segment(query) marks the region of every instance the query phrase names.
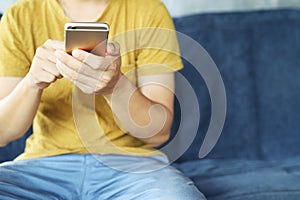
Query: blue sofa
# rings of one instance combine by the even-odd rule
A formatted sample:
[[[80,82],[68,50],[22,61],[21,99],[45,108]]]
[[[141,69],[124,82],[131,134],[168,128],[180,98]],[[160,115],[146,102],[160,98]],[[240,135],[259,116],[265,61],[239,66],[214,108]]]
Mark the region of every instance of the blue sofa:
[[[225,86],[227,98],[227,114],[224,128],[221,136],[217,144],[210,154],[204,159],[199,159],[198,154],[203,138],[208,128],[211,108],[208,91],[203,79],[190,63],[184,61],[185,68],[181,72],[194,88],[200,105],[201,117],[197,135],[194,142],[181,158],[174,165],[182,171],[194,181],[199,189],[211,200],[293,200],[300,199],[300,92],[300,10],[270,10],[268,11],[259,11],[228,13],[201,14],[174,19],[177,30],[191,37],[204,47],[214,60],[222,76]],[[189,119],[186,115],[183,123],[187,124],[182,131],[189,135],[189,129],[195,121],[192,115]],[[180,125],[180,115],[175,115],[174,130]],[[176,88],[183,94],[186,90],[180,83]],[[178,114],[180,109],[177,101],[175,108]],[[189,104],[190,98],[186,96],[185,103]],[[190,106],[191,111],[194,106]]]
[[[203,139],[208,128],[211,115],[211,105],[207,87],[201,76],[188,61],[184,60],[184,69],[178,72],[187,79],[195,92],[198,100],[201,113],[201,120],[199,124],[193,117],[193,115],[181,117],[181,106],[179,100],[175,102],[175,116],[173,130],[173,135],[178,132],[178,128],[182,125],[181,132],[188,135],[191,127],[195,125],[199,125],[195,139],[188,149],[173,165],[184,173],[194,181],[196,185],[205,195],[210,200],[300,200],[300,194],[300,70],[300,10],[285,9],[285,10],[251,11],[247,12],[200,14],[178,18],[174,19],[176,29],[194,39],[206,49],[217,65],[224,82],[227,98],[227,114],[222,134],[215,148],[203,159],[199,159],[198,155]],[[10,160],[23,150],[25,138],[30,134],[30,130],[26,136],[0,150],[0,161]],[[192,110],[199,105],[192,104],[192,99],[187,94],[183,102]],[[185,94],[186,90],[185,86],[177,82],[176,93]]]

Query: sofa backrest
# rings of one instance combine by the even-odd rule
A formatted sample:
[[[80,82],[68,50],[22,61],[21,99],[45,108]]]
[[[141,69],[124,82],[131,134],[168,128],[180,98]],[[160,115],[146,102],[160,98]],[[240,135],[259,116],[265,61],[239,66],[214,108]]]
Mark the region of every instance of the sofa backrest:
[[[300,25],[300,10],[272,10],[268,11],[259,11],[213,14],[201,14],[174,19],[176,30],[191,37],[204,47],[214,60],[221,74],[225,85],[227,96],[227,116],[222,134],[216,146],[206,158],[215,158],[272,159],[283,158],[300,154],[300,122],[300,56]],[[201,119],[197,135],[192,145],[178,161],[182,161],[198,159],[198,153],[209,123],[211,112],[210,100],[206,86],[201,76],[197,74],[190,63],[184,61],[184,69],[179,72],[188,79],[197,95],[201,113]],[[174,135],[180,125],[180,106],[177,101],[174,106],[177,113],[174,120],[173,133]],[[185,119],[185,123],[196,123],[192,117]],[[184,93],[185,88],[177,83],[176,88]],[[189,97],[186,97],[185,103],[189,104]],[[184,130],[186,134],[190,134],[188,128]]]

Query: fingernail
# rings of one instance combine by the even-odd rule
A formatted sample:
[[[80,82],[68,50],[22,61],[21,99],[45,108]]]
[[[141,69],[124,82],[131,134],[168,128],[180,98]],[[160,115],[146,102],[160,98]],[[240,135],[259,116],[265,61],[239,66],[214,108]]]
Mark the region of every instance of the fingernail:
[[[73,50],[72,52],[72,56],[76,58],[80,58],[80,52],[77,50]]]
[[[109,48],[111,52],[114,52],[115,50],[115,45],[113,43],[109,43]]]

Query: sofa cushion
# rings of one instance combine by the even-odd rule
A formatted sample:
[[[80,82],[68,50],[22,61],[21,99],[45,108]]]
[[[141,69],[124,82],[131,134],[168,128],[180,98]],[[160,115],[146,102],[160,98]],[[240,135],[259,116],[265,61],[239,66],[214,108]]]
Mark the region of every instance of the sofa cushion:
[[[199,189],[210,200],[260,200],[264,199],[281,200],[285,199],[292,200],[300,200],[300,157],[295,157],[290,159],[273,161],[251,160],[234,159],[230,160],[211,160],[213,159],[184,162],[180,164],[176,164],[176,167],[180,169],[183,173],[191,178]]]

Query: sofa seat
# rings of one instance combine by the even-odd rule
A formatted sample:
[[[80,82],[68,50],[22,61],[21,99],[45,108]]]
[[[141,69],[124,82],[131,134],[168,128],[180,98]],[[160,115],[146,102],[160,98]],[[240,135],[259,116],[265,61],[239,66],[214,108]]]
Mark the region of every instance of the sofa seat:
[[[185,174],[191,178],[199,189],[206,195],[209,200],[224,200],[228,199],[233,200],[245,200],[249,199],[254,200],[270,199],[275,200],[300,200],[300,156],[282,160],[274,160],[270,161],[260,160],[254,160],[228,159],[224,160],[210,159],[184,162],[180,164],[176,164],[176,168],[180,169]]]

